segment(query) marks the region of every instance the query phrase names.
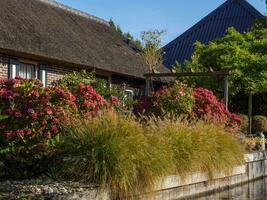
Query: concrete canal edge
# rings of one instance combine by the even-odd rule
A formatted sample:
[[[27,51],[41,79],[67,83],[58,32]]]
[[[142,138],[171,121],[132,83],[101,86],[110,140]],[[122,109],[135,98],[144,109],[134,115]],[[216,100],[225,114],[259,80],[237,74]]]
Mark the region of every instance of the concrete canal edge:
[[[180,177],[175,175],[171,176],[165,177],[157,190],[146,194],[141,197],[142,200],[174,200],[186,198],[196,196],[203,196],[211,193],[216,191],[220,191],[252,181],[267,176],[267,151],[261,151],[245,154],[245,164],[240,166],[236,166],[231,173],[227,174],[222,173],[214,175],[212,181],[207,174],[203,173],[194,173],[182,180]]]
[[[155,190],[151,192],[137,196],[137,199],[146,200],[173,200],[182,199],[195,196],[203,196],[215,192],[223,190],[249,182],[267,176],[267,151],[261,151],[245,154],[245,164],[240,166],[236,166],[232,171],[227,174],[223,173],[215,174],[212,180],[206,173],[195,173],[190,175],[183,179],[176,175],[167,176],[161,180]],[[41,196],[56,200],[62,199],[67,200],[77,200],[75,199],[84,200],[110,200],[108,191],[101,191],[95,186],[82,185],[78,183],[64,182],[66,183],[58,183],[32,184],[28,181],[18,182],[20,181],[6,181],[4,182],[0,182],[0,194],[7,193],[23,196],[19,193],[35,196]]]

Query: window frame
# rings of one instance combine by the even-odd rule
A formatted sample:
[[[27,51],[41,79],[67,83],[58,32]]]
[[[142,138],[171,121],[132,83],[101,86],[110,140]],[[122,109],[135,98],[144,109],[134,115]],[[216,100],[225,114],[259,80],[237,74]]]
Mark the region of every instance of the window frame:
[[[25,78],[28,79],[33,79],[31,78],[36,79],[40,78],[38,76],[38,69],[39,71],[38,67],[38,63],[36,62],[25,59],[18,59],[19,65],[20,66],[22,64],[28,65],[32,65],[34,68],[34,77],[30,78]],[[16,77],[17,75],[18,69],[16,69]]]

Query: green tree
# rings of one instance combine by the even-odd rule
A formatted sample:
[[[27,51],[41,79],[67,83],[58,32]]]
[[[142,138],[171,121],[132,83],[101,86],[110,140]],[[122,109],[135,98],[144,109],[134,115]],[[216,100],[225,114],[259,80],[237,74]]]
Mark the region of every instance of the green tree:
[[[229,87],[230,95],[233,96],[242,93],[249,95],[249,106],[250,128],[251,133],[252,117],[252,95],[257,93],[266,92],[267,90],[267,30],[266,25],[267,21],[265,16],[264,18],[256,22],[250,30],[242,34],[237,31],[233,28],[229,28],[226,35],[223,37],[213,41],[206,45],[199,42],[195,43],[195,52],[193,53],[191,61],[187,61],[183,64],[187,70],[198,71],[221,70],[226,69],[230,70]],[[214,78],[193,78],[187,79],[190,83],[207,87],[218,93],[222,87],[222,82],[214,80]]]
[[[143,56],[146,63],[149,67],[149,71],[152,72],[158,71],[157,70],[157,69],[162,63],[162,58],[163,56],[161,48],[160,50],[162,43],[162,37],[165,33],[167,31],[163,30],[150,30],[148,31],[144,31],[141,33],[141,37],[143,48]]]
[[[243,34],[240,33],[233,28],[229,28],[226,35],[219,39],[212,41],[206,45],[199,42],[195,43],[195,50],[192,56],[192,60],[184,63],[187,70],[199,71],[203,71],[229,69],[230,71],[230,94],[233,95],[243,92],[247,94],[253,94],[267,91],[267,40],[266,17],[265,19],[257,22],[254,25],[251,29]],[[212,83],[206,80],[208,79],[195,78],[193,82],[198,85],[203,85],[216,91],[218,91],[219,85],[220,83],[212,81]]]

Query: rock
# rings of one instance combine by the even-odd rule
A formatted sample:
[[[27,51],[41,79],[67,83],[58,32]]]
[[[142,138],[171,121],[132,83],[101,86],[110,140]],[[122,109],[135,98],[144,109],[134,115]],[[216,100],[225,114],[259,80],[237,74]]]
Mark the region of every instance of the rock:
[[[75,182],[55,182],[48,180],[42,179],[41,182],[39,178],[34,180],[12,181],[6,181],[0,182],[0,199],[6,200],[13,199],[42,199],[61,200],[90,199],[94,199],[99,200],[104,198],[101,197],[96,197],[97,187],[94,185],[88,185]],[[97,194],[97,196],[102,196],[102,194]]]
[[[54,191],[51,187],[47,186],[46,186],[42,189],[44,190],[44,194],[50,194],[54,193]]]

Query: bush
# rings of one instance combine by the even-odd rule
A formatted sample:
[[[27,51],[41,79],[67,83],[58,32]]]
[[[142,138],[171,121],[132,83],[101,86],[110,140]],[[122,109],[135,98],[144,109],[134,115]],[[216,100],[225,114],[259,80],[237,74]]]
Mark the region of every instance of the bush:
[[[152,122],[148,129],[149,132],[154,132],[155,136],[162,135],[165,137],[166,143],[170,145],[174,153],[174,159],[176,166],[176,171],[180,176],[184,176],[190,173],[199,171],[206,172],[211,176],[216,172],[220,172],[222,171],[227,172],[232,169],[236,165],[243,163],[244,148],[235,136],[228,133],[222,128],[214,124],[207,123],[198,121],[198,122],[188,124],[188,122],[177,120],[170,120],[166,119],[161,120],[159,119]]]
[[[219,101],[212,91],[209,90],[204,88],[197,88],[194,90],[195,104],[193,111],[193,116],[194,116],[198,119],[200,119],[206,121],[217,123],[224,125],[224,127],[228,128],[233,129],[237,128],[240,125],[241,121],[239,117],[237,115],[226,110],[224,103]]]
[[[172,86],[164,87],[157,91],[153,93],[151,97],[142,97],[139,101],[137,106],[136,109],[137,112],[142,113],[144,112],[148,114],[153,114],[157,116],[163,116],[168,115],[177,116],[181,114],[187,114],[192,112],[192,109],[194,105],[193,89],[184,84],[179,82],[175,82]]]
[[[240,128],[239,129],[241,133],[248,134],[249,132],[249,120],[248,116],[243,114],[239,114],[238,117],[240,118],[241,122]]]
[[[58,148],[63,156],[59,156],[59,171],[56,176],[69,180],[88,182],[99,184],[103,187],[110,187],[114,198],[120,198],[137,193],[153,186],[156,180],[166,174],[171,172],[173,167],[172,154],[165,146],[164,142],[156,137],[150,140],[144,134],[143,127],[131,117],[112,115],[100,115],[94,118],[75,120],[73,124],[65,129],[65,133],[62,138],[62,141]]]
[[[0,138],[0,161],[4,161],[6,167],[5,172],[11,176],[27,176],[43,171],[37,167],[45,168],[44,164],[38,163],[50,156],[51,156],[53,148],[58,142],[58,135],[62,130],[62,120],[66,124],[71,115],[80,116],[94,116],[101,110],[112,110],[119,100],[115,97],[111,96],[110,104],[90,86],[80,84],[74,89],[72,93],[66,89],[56,86],[48,88],[44,88],[39,80],[27,80],[19,78],[8,80],[2,80],[0,84],[0,129],[1,133]],[[35,172],[32,168],[36,168]]]
[[[264,132],[262,133],[267,133],[267,117],[259,115],[258,116],[254,116],[252,119],[252,131],[255,133]]]
[[[8,80],[1,80],[0,85],[0,104],[2,119],[0,122],[0,129],[1,133],[0,138],[0,143],[1,147],[0,154],[0,160],[7,162],[7,170],[11,169],[10,165],[13,163],[15,167],[17,162],[27,165],[27,163],[31,164],[45,156],[49,155],[51,147],[53,147],[58,140],[57,136],[62,128],[62,120],[66,120],[67,113],[59,104],[64,101],[66,102],[74,96],[63,96],[52,103],[49,89],[43,88],[41,83],[37,80],[26,80],[19,78]]]
[[[133,99],[125,98],[125,89],[128,87],[125,85],[113,85],[109,88],[108,83],[105,79],[97,78],[94,72],[89,72],[85,70],[82,70],[78,72],[76,71],[72,72],[66,75],[60,80],[59,79],[59,84],[60,88],[64,88],[71,91],[72,93],[76,93],[77,91],[77,87],[82,84],[85,86],[90,86],[108,102],[112,104],[114,108],[118,111],[123,111],[121,112],[133,110],[132,109],[135,102]],[[113,100],[116,99],[115,101]]]
[[[224,103],[218,100],[216,96],[210,90],[203,88],[197,88],[193,89],[182,83],[178,83],[176,82],[173,86],[165,87],[154,93],[153,93],[151,97],[144,97],[140,98],[134,112],[141,114],[160,116],[160,117],[169,116],[188,116],[189,119],[196,119],[211,122],[222,125],[229,130],[235,131],[239,126],[241,122],[240,118],[237,115],[226,110]]]
[[[77,90],[77,86],[81,83],[85,84],[86,85],[91,85],[97,82],[95,75],[93,72],[89,72],[85,70],[82,70],[78,72],[76,71],[74,71],[70,73],[65,75],[62,79],[59,80],[59,84],[58,85],[62,88],[66,89],[72,92],[74,92]]]
[[[94,90],[92,86],[83,84],[84,83],[80,83],[77,87],[76,91],[73,92],[76,97],[76,102],[78,109],[79,110],[81,114],[92,115],[94,116],[99,111],[105,108],[107,108],[107,103],[105,99],[99,94]]]

